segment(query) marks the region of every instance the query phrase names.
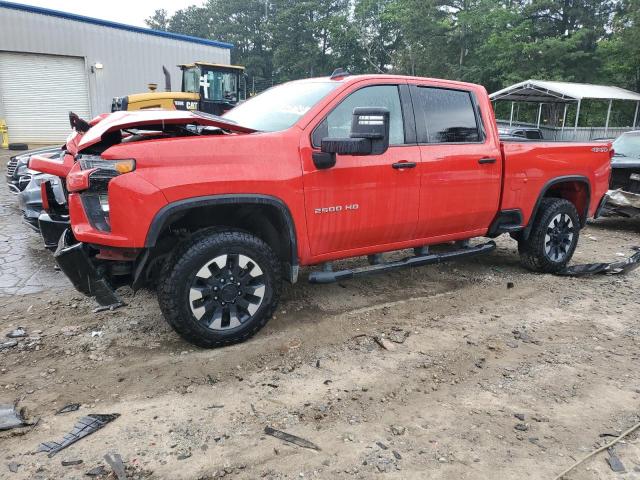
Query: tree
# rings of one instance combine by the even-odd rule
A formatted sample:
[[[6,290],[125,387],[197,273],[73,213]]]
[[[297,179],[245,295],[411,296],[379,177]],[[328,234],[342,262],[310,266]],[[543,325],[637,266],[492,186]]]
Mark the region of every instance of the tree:
[[[163,10],[157,10],[147,21],[149,27],[226,41],[234,44],[231,62],[244,65],[249,76],[267,84],[298,78],[329,74],[335,67],[345,67],[356,73],[385,72],[457,79],[483,84],[491,91],[528,78],[610,83],[640,91],[640,0],[208,0],[202,7],[191,6],[170,16]]]

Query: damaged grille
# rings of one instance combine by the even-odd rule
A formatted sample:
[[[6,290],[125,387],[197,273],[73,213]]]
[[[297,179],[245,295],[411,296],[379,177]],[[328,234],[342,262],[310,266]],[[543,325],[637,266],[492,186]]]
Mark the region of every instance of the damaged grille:
[[[628,192],[635,193],[640,193],[640,168],[613,168],[612,171],[611,183],[610,188],[614,190],[617,189],[621,189]]]
[[[18,158],[16,157],[11,157],[9,161],[7,167],[7,175],[9,176],[13,176],[17,167],[18,162]]]

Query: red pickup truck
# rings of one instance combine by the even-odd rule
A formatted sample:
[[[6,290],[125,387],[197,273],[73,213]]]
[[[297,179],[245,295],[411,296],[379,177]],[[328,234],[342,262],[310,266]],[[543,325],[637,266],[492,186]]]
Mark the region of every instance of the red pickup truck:
[[[300,266],[323,265],[309,276],[311,282],[324,283],[404,266],[421,265],[492,251],[496,243],[489,241],[473,246],[467,240],[509,233],[516,240],[524,267],[541,272],[557,272],[570,260],[588,216],[597,216],[609,184],[611,147],[601,143],[501,142],[486,89],[474,84],[424,78],[383,75],[352,76],[340,72],[330,77],[294,81],[272,88],[219,117],[196,112],[145,111],[112,113],[92,126],[87,124],[70,140],[64,168],[52,169],[65,177],[72,228],[61,237],[55,259],[77,288],[105,305],[120,302],[114,288],[126,284],[136,287],[156,285],[162,313],[174,329],[187,340],[202,347],[214,347],[244,340],[259,330],[274,313],[283,281],[296,282]],[[346,270],[333,270],[331,261],[367,255],[370,265]],[[414,253],[403,260],[385,262],[381,253],[410,248]],[[429,251],[429,245],[448,244],[449,249]],[[31,167],[47,171],[46,164]]]

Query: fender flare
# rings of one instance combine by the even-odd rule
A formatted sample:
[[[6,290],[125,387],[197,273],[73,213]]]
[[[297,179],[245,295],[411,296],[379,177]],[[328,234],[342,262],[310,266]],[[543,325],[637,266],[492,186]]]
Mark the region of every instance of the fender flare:
[[[580,217],[581,227],[585,227],[591,201],[591,185],[589,180],[586,176],[580,175],[568,175],[553,178],[546,182],[542,188],[531,213],[528,223],[522,233],[525,239],[528,237],[533,226],[533,223],[538,212],[542,200],[550,189],[557,184],[568,182],[579,182],[584,184],[587,190],[587,199],[584,212],[578,212]]]
[[[149,228],[145,241],[145,248],[154,247],[162,230],[174,219],[182,213],[192,209],[206,206],[229,205],[268,205],[276,208],[282,217],[287,228],[291,248],[290,255],[290,266],[297,271],[298,267],[297,238],[294,221],[289,209],[281,199],[272,196],[259,194],[222,194],[189,198],[169,203],[160,209],[154,217]]]

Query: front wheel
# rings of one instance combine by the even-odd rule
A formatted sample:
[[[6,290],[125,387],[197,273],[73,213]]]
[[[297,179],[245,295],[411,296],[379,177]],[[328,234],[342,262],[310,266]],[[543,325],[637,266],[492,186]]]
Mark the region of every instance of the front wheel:
[[[204,348],[218,347],[244,341],[263,327],[271,317],[277,305],[281,288],[280,263],[271,248],[255,236],[241,232],[205,232],[196,235],[173,256],[166,268],[158,290],[158,296],[160,307],[166,319],[176,332],[191,343]]]
[[[567,200],[554,198],[545,198],[541,203],[528,238],[519,240],[518,247],[522,264],[530,270],[547,273],[554,273],[563,269],[573,256],[579,237],[580,226],[578,214],[573,204]]]

